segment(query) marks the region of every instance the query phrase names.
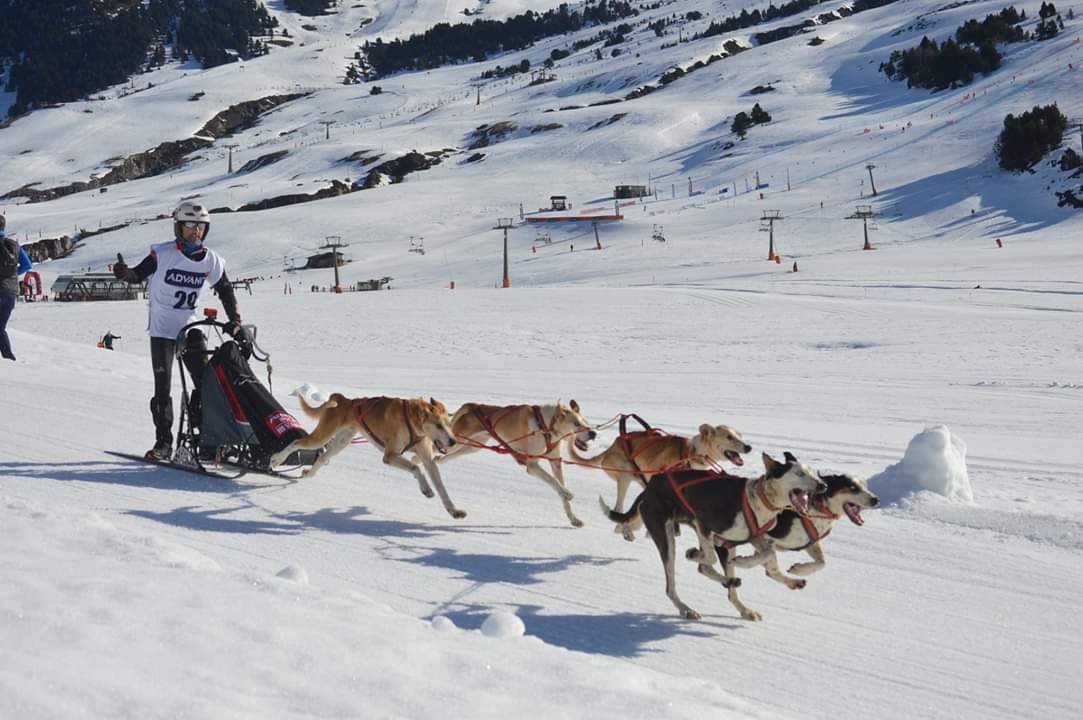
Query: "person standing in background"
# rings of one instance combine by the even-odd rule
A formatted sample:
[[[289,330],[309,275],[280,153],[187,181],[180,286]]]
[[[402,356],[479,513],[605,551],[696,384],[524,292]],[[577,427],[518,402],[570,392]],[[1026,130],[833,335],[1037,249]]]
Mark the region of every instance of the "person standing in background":
[[[6,237],[6,217],[0,214],[0,357],[14,361],[16,358],[11,347],[10,339],[6,331],[6,327],[14,308],[19,289],[19,276],[32,269],[32,263],[26,253],[13,238]]]

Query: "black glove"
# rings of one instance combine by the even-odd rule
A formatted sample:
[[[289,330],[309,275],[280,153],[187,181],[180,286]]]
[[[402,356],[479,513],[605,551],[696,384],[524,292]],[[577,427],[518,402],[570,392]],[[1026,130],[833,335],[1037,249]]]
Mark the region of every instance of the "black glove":
[[[124,280],[129,268],[126,264],[121,253],[117,253],[116,258],[116,262],[113,266],[113,273],[116,278],[120,280]]]
[[[238,331],[241,331],[241,319],[239,315],[235,319],[231,319],[224,325],[223,331],[227,334],[236,338]]]

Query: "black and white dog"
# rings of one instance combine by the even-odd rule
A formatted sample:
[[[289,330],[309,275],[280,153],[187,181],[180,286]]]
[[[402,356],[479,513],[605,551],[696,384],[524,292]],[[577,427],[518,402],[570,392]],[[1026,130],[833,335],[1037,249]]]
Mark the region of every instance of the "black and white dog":
[[[748,479],[717,472],[693,470],[673,471],[654,475],[626,513],[613,512],[600,497],[602,511],[629,536],[642,524],[655,542],[663,564],[666,578],[666,594],[682,616],[697,620],[701,615],[681,601],[675,590],[674,569],[675,537],[681,524],[693,527],[699,539],[700,549],[687,553],[698,559],[700,573],[721,583],[728,591],[728,599],[746,620],[761,620],[760,614],[742,605],[735,589],[741,584],[734,571],[734,554],[727,549],[765,534],[774,524],[778,515],[787,509],[803,514],[808,512],[811,494],[825,487],[812,471],[787,452],[785,462],[779,462],[763,453],[765,472],[760,478]],[[717,558],[722,558],[724,577],[712,567]],[[720,546],[721,552],[715,553],[715,544]]]
[[[737,556],[734,561],[739,568],[750,568],[763,565],[768,576],[792,589],[799,589],[805,586],[806,580],[789,577],[779,571],[776,550],[805,550],[814,561],[793,564],[787,571],[795,575],[806,576],[824,568],[825,558],[822,541],[830,532],[835,522],[845,515],[856,525],[863,525],[862,510],[879,506],[879,498],[867,489],[864,484],[847,475],[835,475],[819,475],[827,489],[813,495],[807,515],[802,516],[790,510],[780,513],[774,528],[750,541],[757,551],[752,556]]]

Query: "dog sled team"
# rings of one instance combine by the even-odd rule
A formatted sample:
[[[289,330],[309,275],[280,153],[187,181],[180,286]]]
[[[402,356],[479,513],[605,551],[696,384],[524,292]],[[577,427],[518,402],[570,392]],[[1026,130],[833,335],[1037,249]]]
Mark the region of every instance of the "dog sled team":
[[[277,467],[298,450],[320,451],[318,459],[303,472],[309,478],[360,436],[382,451],[384,463],[412,474],[425,498],[438,495],[447,513],[459,520],[467,514],[453,503],[439,469],[453,458],[483,450],[509,455],[527,474],[547,484],[558,495],[567,519],[575,528],[584,525],[573,510],[564,471],[566,463],[604,471],[618,486],[614,509],[598,498],[604,513],[626,540],[634,540],[636,531],[644,528],[657,547],[665,573],[665,592],[683,618],[698,619],[701,615],[682,601],[675,588],[675,540],[682,526],[693,530],[699,546],[685,552],[700,574],[726,587],[729,599],[744,620],[761,620],[761,615],[740,602],[736,569],[764,568],[767,576],[795,590],[805,587],[805,577],[824,567],[823,540],[843,515],[856,525],[863,524],[861,510],[878,506],[878,498],[861,482],[846,475],[820,475],[788,451],[780,461],[763,452],[764,474],[750,479],[723,471],[723,462],[741,467],[752,449],[737,431],[725,425],[702,424],[694,437],[676,436],[652,427],[635,415],[621,415],[618,436],[601,454],[584,456],[597,434],[574,399],[566,404],[496,406],[466,402],[453,415],[436,399],[377,397],[349,398],[336,392],[320,405],[309,405],[301,388],[295,392],[304,413],[318,422],[310,434],[292,442],[270,458]],[[780,570],[778,552],[804,550],[812,560],[791,565],[788,575]],[[621,509],[632,482],[643,488],[626,512]],[[738,546],[749,546],[752,554],[737,555]],[[627,420],[635,419],[642,428],[628,430]]]
[[[790,574],[803,577],[824,567],[823,539],[843,514],[860,526],[862,509],[877,506],[878,498],[849,476],[820,476],[787,451],[782,462],[763,453],[765,473],[756,479],[733,476],[721,469],[724,461],[740,467],[751,449],[738,432],[724,425],[703,424],[693,438],[662,433],[634,415],[620,417],[619,437],[603,452],[590,458],[581,455],[598,435],[573,399],[569,404],[495,406],[468,402],[451,415],[437,400],[379,397],[349,398],[337,393],[315,408],[298,392],[303,411],[319,422],[307,436],[252,375],[243,357],[251,356],[255,344],[244,327],[223,258],[204,244],[210,229],[210,212],[204,205],[185,200],[173,212],[173,239],[155,245],[138,265],[129,269],[119,253],[112,273],[128,283],[150,281],[149,326],[155,392],[149,403],[157,439],[144,458],[148,461],[203,469],[197,456],[224,448],[238,454],[233,460],[263,463],[267,455],[254,453],[252,427],[269,428],[280,447],[268,445],[272,467],[318,451],[305,475],[312,476],[361,435],[382,451],[384,463],[412,474],[425,497],[439,496],[446,511],[457,520],[467,515],[452,502],[439,468],[452,458],[485,449],[509,455],[531,476],[547,484],[557,494],[570,524],[580,528],[564,473],[565,462],[603,470],[617,485],[616,507],[601,508],[628,541],[643,527],[657,546],[665,572],[667,595],[684,618],[700,616],[680,599],[675,588],[675,538],[682,526],[692,528],[700,546],[686,553],[701,574],[722,584],[742,618],[759,621],[760,615],[740,603],[736,568],[764,567],[768,576],[796,590],[807,582],[779,571],[777,550],[805,550],[813,561],[791,565]],[[182,390],[188,430],[174,455],[171,377],[174,354],[193,376],[193,391]],[[243,416],[246,433],[227,424],[216,429],[203,422],[206,390],[215,398],[215,381],[202,379],[210,367],[216,378],[240,378],[222,385],[217,408],[229,407],[231,419]],[[207,286],[216,289],[229,321],[198,320],[194,309]],[[213,354],[207,351],[204,327],[222,330],[240,341],[224,344]],[[621,509],[633,481],[644,487],[626,512]],[[755,552],[739,557],[734,548],[748,544]],[[637,420],[643,429],[628,431],[627,419]]]

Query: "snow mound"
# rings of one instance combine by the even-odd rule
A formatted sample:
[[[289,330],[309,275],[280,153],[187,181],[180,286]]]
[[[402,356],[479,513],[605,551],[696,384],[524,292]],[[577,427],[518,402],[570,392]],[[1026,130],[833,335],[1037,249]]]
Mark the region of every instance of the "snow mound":
[[[277,577],[292,581],[300,585],[309,585],[309,578],[306,570],[302,567],[290,564],[275,574]]]
[[[439,615],[432,618],[431,624],[434,629],[440,632],[450,632],[455,630],[458,628],[451,619],[443,615]]]
[[[870,478],[868,482],[869,488],[880,497],[885,504],[894,504],[914,493],[928,491],[941,496],[952,502],[969,504],[973,502],[973,493],[966,466],[966,444],[945,426],[939,425],[928,428],[912,438],[901,461],[887,468],[881,473]]]
[[[481,632],[488,637],[500,638],[521,637],[525,632],[525,625],[521,619],[513,613],[505,611],[496,611],[488,616],[481,627]]]

